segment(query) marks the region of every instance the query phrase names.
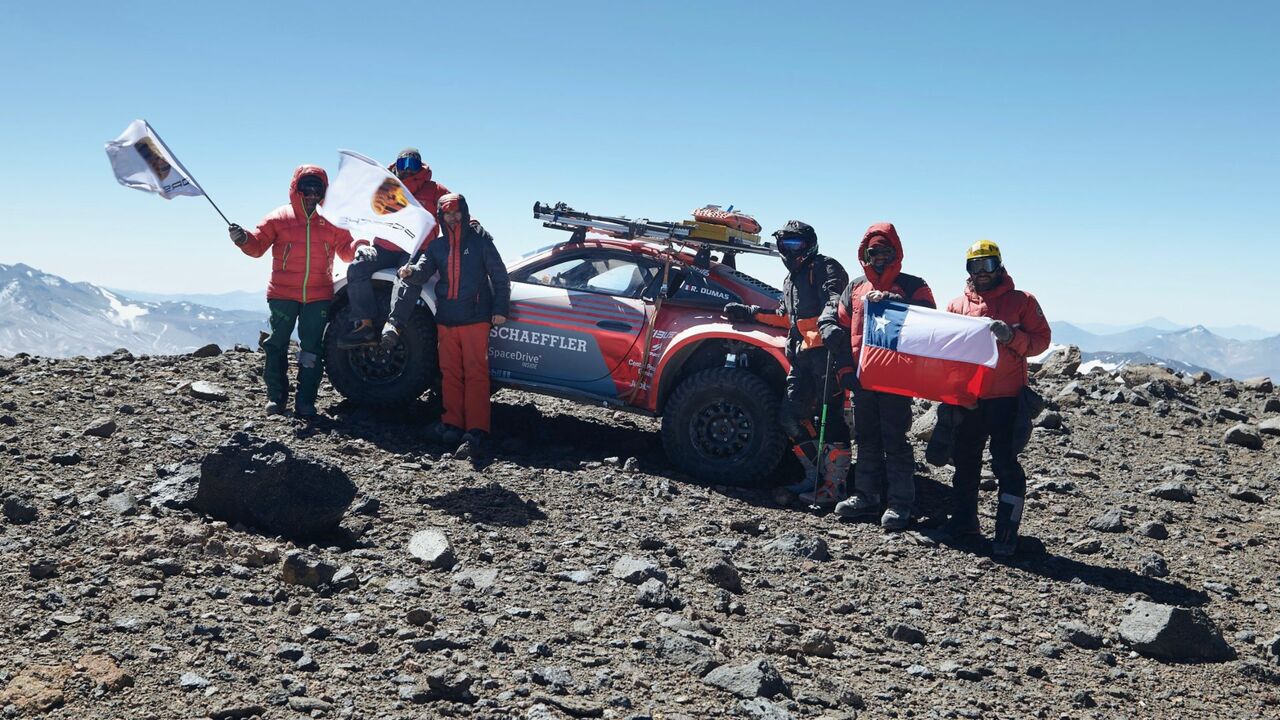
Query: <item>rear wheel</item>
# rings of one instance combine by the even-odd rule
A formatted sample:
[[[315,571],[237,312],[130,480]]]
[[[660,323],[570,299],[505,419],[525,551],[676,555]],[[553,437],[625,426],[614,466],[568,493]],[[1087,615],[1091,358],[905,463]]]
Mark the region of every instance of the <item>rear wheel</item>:
[[[376,345],[347,350],[337,348],[337,339],[352,327],[349,305],[343,305],[332,317],[325,336],[326,370],[333,387],[345,397],[357,403],[381,406],[401,405],[416,400],[433,384],[438,373],[436,330],[432,318],[425,308],[418,308],[401,331],[399,341],[395,347],[386,352]],[[386,285],[377,288],[378,307],[389,308],[390,296]]]
[[[770,387],[759,377],[745,370],[720,367],[700,371],[686,378],[673,392],[667,404],[662,423],[662,437],[668,457],[686,473],[708,482],[731,485],[748,485],[758,482],[776,467],[783,449],[783,437],[777,421],[778,400]]]

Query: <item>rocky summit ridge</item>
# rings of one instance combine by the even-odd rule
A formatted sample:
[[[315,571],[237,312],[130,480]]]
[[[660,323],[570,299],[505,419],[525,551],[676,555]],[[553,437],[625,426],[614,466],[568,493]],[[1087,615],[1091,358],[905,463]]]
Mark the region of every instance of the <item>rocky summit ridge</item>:
[[[0,716],[64,718],[536,718],[1246,718],[1280,715],[1280,398],[1269,380],[1221,381],[1142,365],[1078,376],[1079,353],[1061,352],[1038,371],[1034,386],[1049,402],[1023,461],[1029,475],[1025,551],[1005,565],[980,552],[954,547],[934,528],[944,507],[951,469],[918,465],[921,523],[899,535],[809,510],[780,488],[710,487],[669,469],[652,419],[502,390],[495,405],[496,458],[477,467],[420,440],[438,409],[426,401],[398,413],[370,414],[322,390],[319,422],[262,416],[258,353],[205,350],[198,357],[113,354],[94,359],[0,358],[0,641]],[[220,480],[273,471],[287,493],[307,492],[289,479],[315,472],[327,478],[336,527],[291,537],[298,514],[242,517],[208,496]],[[919,403],[914,434],[918,459],[929,432],[927,404]],[[984,478],[983,526],[991,533],[995,482]]]

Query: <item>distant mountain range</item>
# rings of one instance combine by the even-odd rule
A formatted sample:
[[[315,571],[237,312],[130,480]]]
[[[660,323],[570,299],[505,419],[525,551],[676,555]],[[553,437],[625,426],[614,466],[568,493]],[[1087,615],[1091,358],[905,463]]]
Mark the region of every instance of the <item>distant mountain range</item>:
[[[182,302],[226,310],[237,310],[261,313],[266,313],[266,296],[264,290],[254,291],[235,291],[214,294],[204,293],[187,294],[183,293],[160,293],[122,289],[108,288],[113,293],[135,301],[150,302]]]
[[[259,299],[258,311],[229,310],[183,301],[142,302],[86,282],[73,283],[22,264],[0,266],[0,354],[9,355],[21,352],[56,357],[105,355],[119,348],[145,354],[174,354],[188,352],[212,342],[228,348],[239,342],[256,347],[259,331],[267,329],[265,300]]]
[[[1075,344],[1087,355],[1100,353],[1144,355],[1174,367],[1182,365],[1208,369],[1215,374],[1240,379],[1265,375],[1280,379],[1280,334],[1251,340],[1244,340],[1225,337],[1202,326],[1169,330],[1147,326],[1132,328],[1109,334],[1096,334],[1069,322],[1052,322],[1054,344]]]

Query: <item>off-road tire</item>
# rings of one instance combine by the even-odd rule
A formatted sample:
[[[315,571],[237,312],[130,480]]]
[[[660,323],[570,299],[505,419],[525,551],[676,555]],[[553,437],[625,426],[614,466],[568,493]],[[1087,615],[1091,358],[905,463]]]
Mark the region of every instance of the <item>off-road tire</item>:
[[[425,308],[417,308],[401,331],[398,345],[388,354],[375,345],[349,350],[337,348],[337,339],[350,330],[352,323],[349,304],[344,304],[333,314],[325,336],[325,364],[329,379],[335,389],[345,397],[357,403],[374,406],[389,407],[407,404],[417,399],[438,380],[438,356],[436,330],[433,319]],[[390,296],[386,285],[380,283],[375,290],[378,307],[389,307]]]
[[[668,458],[685,473],[708,483],[741,486],[755,484],[772,472],[781,458],[784,440],[777,418],[779,398],[763,379],[745,370],[722,367],[702,370],[683,380],[668,400],[662,421],[662,438]]]

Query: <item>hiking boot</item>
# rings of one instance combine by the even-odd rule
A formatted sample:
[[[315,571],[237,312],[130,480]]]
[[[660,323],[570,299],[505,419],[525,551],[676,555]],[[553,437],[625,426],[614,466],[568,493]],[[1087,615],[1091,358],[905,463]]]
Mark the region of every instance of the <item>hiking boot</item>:
[[[1010,558],[1016,553],[1018,544],[1018,537],[1016,534],[1009,537],[993,539],[991,547],[992,551],[992,557],[1000,559],[1006,559]]]
[[[348,350],[376,344],[379,340],[379,335],[370,321],[361,321],[354,329],[337,340],[337,349]]]
[[[313,402],[307,402],[299,400],[295,405],[295,416],[299,418],[308,419],[315,418],[318,414],[316,406]]]
[[[481,430],[472,430],[462,435],[461,441],[454,454],[455,459],[470,459],[474,461],[483,460],[487,446],[486,439],[487,433]]]
[[[884,530],[892,532],[899,532],[905,530],[908,526],[910,521],[911,513],[905,510],[897,509],[890,507],[881,515],[880,524]]]
[[[380,349],[387,352],[393,350],[399,342],[399,333],[394,326],[388,325],[383,331],[379,343]]]
[[[427,429],[427,437],[432,442],[444,445],[447,447],[456,447],[464,434],[461,428],[447,424],[442,421],[438,421]]]
[[[835,505],[834,512],[841,517],[852,519],[859,519],[872,518],[879,512],[880,502],[878,497],[871,496],[855,493],[853,496]]]
[[[281,400],[272,399],[267,402],[264,407],[264,412],[268,415],[279,415],[284,413],[287,405],[287,399]]]
[[[951,540],[959,542],[970,542],[980,539],[981,533],[978,519],[976,514],[952,514],[950,518],[945,522],[942,529]]]

